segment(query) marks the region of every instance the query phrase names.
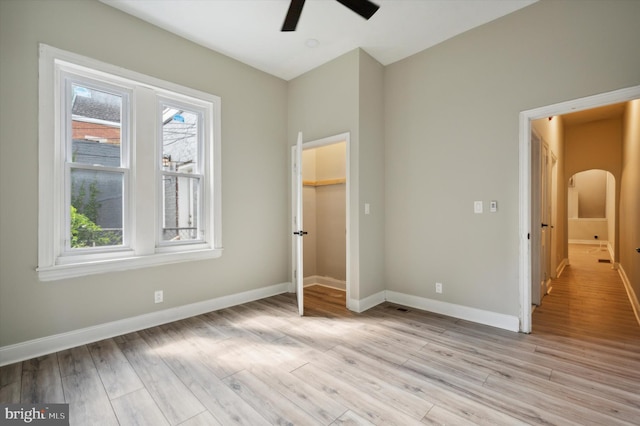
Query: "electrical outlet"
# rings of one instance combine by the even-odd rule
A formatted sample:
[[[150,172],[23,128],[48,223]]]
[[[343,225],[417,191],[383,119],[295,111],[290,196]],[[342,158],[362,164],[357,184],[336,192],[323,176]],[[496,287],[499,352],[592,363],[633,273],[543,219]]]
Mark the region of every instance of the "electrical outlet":
[[[436,293],[442,293],[442,283],[435,283],[435,287]]]
[[[154,294],[154,302],[157,303],[162,303],[163,301],[163,290],[156,290]]]

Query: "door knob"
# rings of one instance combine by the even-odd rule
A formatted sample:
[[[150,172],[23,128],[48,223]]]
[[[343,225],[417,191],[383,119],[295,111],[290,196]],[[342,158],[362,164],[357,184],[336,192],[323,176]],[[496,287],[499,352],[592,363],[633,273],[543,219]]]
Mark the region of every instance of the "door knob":
[[[542,222],[541,227],[545,228],[543,227],[547,227],[550,225],[543,223]]]
[[[640,252],[640,247],[636,248],[636,250],[639,254]]]

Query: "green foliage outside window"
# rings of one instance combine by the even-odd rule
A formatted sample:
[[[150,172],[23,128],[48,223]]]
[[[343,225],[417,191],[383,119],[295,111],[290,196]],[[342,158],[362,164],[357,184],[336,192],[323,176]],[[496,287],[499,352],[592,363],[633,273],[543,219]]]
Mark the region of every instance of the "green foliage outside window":
[[[96,181],[89,185],[89,198],[85,203],[86,195],[86,191],[84,181],[83,181],[76,195],[72,196],[71,211],[71,248],[77,248],[118,245],[122,244],[122,238],[118,233],[110,231],[104,231],[97,223],[98,210],[100,205],[97,201],[98,190]]]

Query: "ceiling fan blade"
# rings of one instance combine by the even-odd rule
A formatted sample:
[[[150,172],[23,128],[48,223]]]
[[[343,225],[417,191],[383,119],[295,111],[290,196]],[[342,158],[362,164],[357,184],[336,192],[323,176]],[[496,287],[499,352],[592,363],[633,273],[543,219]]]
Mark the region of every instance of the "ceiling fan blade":
[[[281,31],[295,31],[305,2],[305,0],[291,0],[289,8],[283,24]]]
[[[379,6],[368,0],[336,0],[339,2],[361,16],[367,20],[373,16],[379,8]]]

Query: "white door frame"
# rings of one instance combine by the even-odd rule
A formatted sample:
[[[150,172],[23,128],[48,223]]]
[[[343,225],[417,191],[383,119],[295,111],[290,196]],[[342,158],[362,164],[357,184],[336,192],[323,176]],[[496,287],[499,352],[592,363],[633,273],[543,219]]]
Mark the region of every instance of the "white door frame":
[[[348,309],[353,310],[350,302],[352,291],[358,284],[356,279],[359,266],[358,262],[357,249],[351,241],[352,225],[352,216],[358,212],[352,212],[351,200],[357,193],[356,180],[352,177],[350,132],[346,132],[340,134],[302,143],[303,150],[321,147],[338,143],[345,142],[346,188],[346,250],[346,304]],[[292,195],[291,199],[292,219],[295,214],[295,179],[293,167],[293,161],[296,147],[292,146],[291,151],[292,165],[291,163],[292,183]],[[291,282],[295,283],[294,271],[295,267],[295,242],[292,234],[292,261]]]
[[[519,282],[520,304],[520,332],[530,333],[532,328],[531,319],[531,256],[532,250],[530,237],[531,233],[531,213],[532,203],[538,201],[532,200],[531,194],[531,122],[537,119],[554,116],[631,100],[640,98],[640,85],[613,91],[520,112],[519,122],[519,235],[520,239],[519,250]]]

